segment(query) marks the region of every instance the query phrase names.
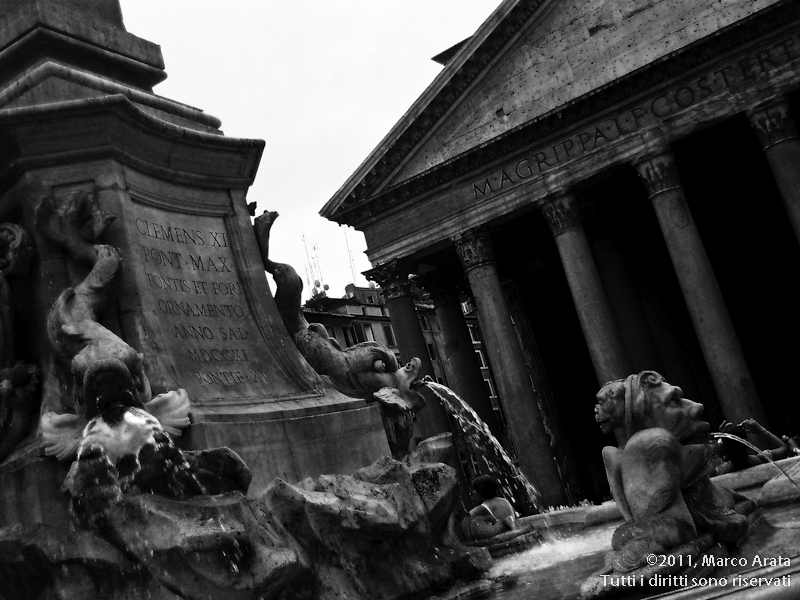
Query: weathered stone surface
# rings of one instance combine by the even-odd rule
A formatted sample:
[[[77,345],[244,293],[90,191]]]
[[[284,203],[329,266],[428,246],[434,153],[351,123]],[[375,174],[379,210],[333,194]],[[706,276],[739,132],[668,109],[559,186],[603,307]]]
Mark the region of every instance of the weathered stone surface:
[[[402,597],[409,594],[439,589],[461,579],[475,578],[488,567],[488,555],[484,549],[466,551],[459,545],[445,546],[444,541],[448,519],[455,503],[457,482],[452,468],[439,464],[422,465],[412,470],[402,463],[384,457],[351,476],[321,476],[315,485],[306,481],[300,489],[278,479],[269,487],[262,500],[282,529],[309,557],[321,579],[322,598],[332,598],[343,593],[349,598],[377,599]]]
[[[0,598],[47,599],[57,597],[66,600],[124,600],[146,597],[156,600],[173,600],[175,596],[159,585],[138,565],[109,543],[87,532],[66,527],[39,524],[30,526],[16,525],[0,529]]]
[[[455,453],[455,449],[453,444],[452,433],[446,432],[423,440],[418,444],[414,451],[403,459],[405,463],[413,470],[416,467],[428,463],[442,463],[449,464],[450,459]]]
[[[246,494],[252,479],[252,475],[243,460],[229,448],[223,447],[197,451],[189,451],[182,453],[189,469],[194,475],[201,486],[210,494],[214,495],[227,492],[238,491]]]
[[[764,506],[794,501],[800,499],[800,461],[795,461],[794,464],[785,466],[765,465],[770,466],[775,475],[763,485],[757,499],[758,506]],[[778,470],[783,470],[779,474]]]
[[[446,464],[436,463],[430,463],[412,469],[412,479],[415,490],[423,502],[430,522],[432,526],[445,524],[448,517],[454,509],[458,498],[458,479],[455,469]]]
[[[276,597],[285,592],[291,597],[306,598],[316,588],[317,580],[310,568],[303,564],[295,551],[287,547],[273,533],[267,517],[258,507],[239,492],[214,496],[198,496],[188,500],[174,500],[151,494],[124,496],[104,512],[98,533],[135,562],[128,561],[129,570],[185,597],[201,600],[255,600],[262,597]],[[83,531],[81,535],[122,556],[117,550]],[[70,540],[65,540],[67,550],[73,552]]]

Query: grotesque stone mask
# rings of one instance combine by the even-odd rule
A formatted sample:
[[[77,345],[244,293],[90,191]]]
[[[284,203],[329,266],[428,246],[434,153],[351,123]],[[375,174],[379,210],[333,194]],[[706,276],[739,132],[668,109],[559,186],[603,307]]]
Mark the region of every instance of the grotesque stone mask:
[[[606,383],[596,395],[595,418],[599,424],[603,433],[611,433],[616,429],[625,426],[625,380],[622,379]]]
[[[680,441],[684,442],[696,434],[710,431],[708,423],[700,419],[704,409],[703,405],[684,398],[682,388],[669,384],[659,373],[652,371],[644,371],[636,375],[629,376],[625,381],[626,399],[626,419],[629,435],[644,428],[653,427],[660,427],[669,431]]]

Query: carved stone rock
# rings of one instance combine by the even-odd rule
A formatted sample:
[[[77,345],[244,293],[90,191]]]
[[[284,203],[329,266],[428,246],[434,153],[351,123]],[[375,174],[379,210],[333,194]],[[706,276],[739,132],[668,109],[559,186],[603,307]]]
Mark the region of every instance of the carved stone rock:
[[[385,457],[349,476],[327,475],[295,487],[279,479],[268,488],[263,501],[286,533],[310,555],[321,578],[323,597],[339,594],[353,599],[392,598],[444,588],[458,580],[476,578],[489,566],[488,553],[483,549],[466,550],[447,536],[447,524],[456,502],[457,483],[454,470],[444,464],[424,464],[411,460],[414,467]]]

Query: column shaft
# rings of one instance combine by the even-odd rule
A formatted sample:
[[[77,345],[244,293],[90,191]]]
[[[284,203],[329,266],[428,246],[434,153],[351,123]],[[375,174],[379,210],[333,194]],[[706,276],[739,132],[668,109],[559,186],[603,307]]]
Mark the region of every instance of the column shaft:
[[[566,503],[566,494],[560,478],[548,435],[545,428],[535,392],[526,367],[500,283],[499,276],[491,254],[491,242],[488,236],[479,234],[457,240],[457,249],[467,274],[476,303],[484,343],[499,391],[499,397],[507,419],[521,469],[541,495],[543,503],[549,507]]]
[[[756,132],[772,171],[795,234],[800,243],[800,139],[786,99],[781,98],[765,106],[758,108],[748,113],[751,124]]]
[[[553,232],[579,319],[599,384],[630,375],[630,370],[623,345],[617,330],[587,238],[579,220],[572,195],[564,195],[549,201],[542,208]]]
[[[735,423],[752,417],[767,427],[767,421],[730,316],[698,231],[684,196],[673,156],[667,152],[644,160],[635,166],[647,189],[654,208],[696,333],[716,391],[726,418]]]
[[[626,351],[630,372],[639,372],[645,370],[653,370],[663,373],[662,360],[640,300],[638,292],[616,245],[611,239],[602,238],[593,241],[592,248],[598,270],[612,313],[615,317],[618,332]]]
[[[435,379],[435,375],[428,351],[426,342],[422,331],[408,284],[384,285],[384,295],[398,346],[403,361],[408,361],[415,356],[421,360],[420,378],[428,375]],[[426,395],[428,401],[425,407],[417,413],[417,420],[421,436],[425,439],[437,434],[450,431],[448,420],[444,409],[439,402]]]
[[[449,382],[456,393],[470,405],[498,439],[503,439],[487,390],[469,331],[455,290],[443,290],[432,296],[435,310],[444,341],[446,359],[454,380]]]

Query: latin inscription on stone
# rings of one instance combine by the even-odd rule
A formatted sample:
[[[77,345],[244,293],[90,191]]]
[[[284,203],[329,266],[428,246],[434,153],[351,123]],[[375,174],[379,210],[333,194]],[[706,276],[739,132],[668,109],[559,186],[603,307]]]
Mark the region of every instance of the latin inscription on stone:
[[[609,119],[595,124],[583,130],[541,147],[507,164],[497,172],[470,183],[471,196],[476,200],[481,200],[543,175],[549,170],[571,160],[599,149],[619,138],[673,116],[714,95],[749,84],[800,57],[800,35],[794,34],[772,45],[689,81],[683,85],[666,91]]]
[[[149,293],[143,295],[144,309],[154,316],[162,339],[167,347],[165,353],[175,370],[180,385],[186,388],[193,400],[226,397],[245,397],[257,395],[264,384],[269,382],[271,369],[263,361],[264,348],[257,326],[249,308],[222,217],[174,213],[139,205],[135,222],[137,262],[143,266]]]

